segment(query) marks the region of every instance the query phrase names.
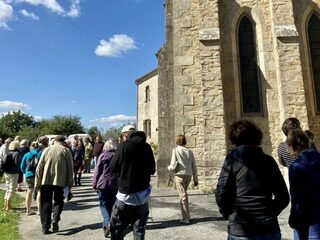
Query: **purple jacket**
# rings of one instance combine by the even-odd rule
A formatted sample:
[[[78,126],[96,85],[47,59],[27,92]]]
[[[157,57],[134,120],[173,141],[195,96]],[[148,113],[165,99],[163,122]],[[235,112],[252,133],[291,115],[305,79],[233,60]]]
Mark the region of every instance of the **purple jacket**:
[[[109,166],[109,164],[114,154],[115,150],[108,150],[110,151],[105,151],[99,156],[96,167],[95,168],[93,178],[93,188],[96,189],[117,189],[118,187],[118,177],[110,171]]]

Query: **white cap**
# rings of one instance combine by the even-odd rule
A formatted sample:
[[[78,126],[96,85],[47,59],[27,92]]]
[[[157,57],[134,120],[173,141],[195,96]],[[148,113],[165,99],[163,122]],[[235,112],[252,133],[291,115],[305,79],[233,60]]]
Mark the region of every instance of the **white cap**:
[[[127,125],[122,128],[121,133],[128,132],[132,130],[135,130],[135,127],[132,125]]]

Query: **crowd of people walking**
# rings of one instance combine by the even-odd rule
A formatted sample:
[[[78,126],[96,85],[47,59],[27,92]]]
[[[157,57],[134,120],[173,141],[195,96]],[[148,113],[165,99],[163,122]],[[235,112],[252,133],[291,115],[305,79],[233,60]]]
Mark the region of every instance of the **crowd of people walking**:
[[[102,221],[103,235],[114,240],[123,239],[128,228],[132,229],[134,239],[145,239],[145,229],[149,214],[149,200],[152,189],[150,181],[157,168],[151,146],[146,141],[146,134],[142,131],[136,131],[133,125],[128,125],[122,128],[120,138],[116,141],[109,139],[104,143],[99,135],[94,141],[76,137],[74,142],[67,142],[64,136],[57,136],[53,145],[49,145],[47,137],[43,136],[32,142],[18,137],[6,139],[0,148],[1,167],[6,181],[5,210],[10,211],[12,195],[19,190],[18,182],[22,183],[23,175],[27,186],[25,204],[27,216],[39,214],[43,233],[59,232],[59,226],[65,198],[69,201],[72,197],[72,188],[81,186],[81,177],[83,173],[90,173],[93,168],[92,188],[97,194]],[[284,178],[275,159],[264,152],[260,145],[263,138],[262,130],[254,123],[246,120],[235,121],[230,127],[229,138],[232,147],[224,161],[215,191],[215,197],[220,213],[228,222],[228,240],[281,240],[281,233],[278,221],[279,214],[292,202],[288,222],[293,231],[293,239],[297,240],[320,239],[320,155],[314,142],[314,134],[309,130],[303,131],[300,122],[297,118],[288,118],[283,123],[281,128],[287,140],[279,144],[277,151],[279,164],[289,169],[289,179]],[[187,146],[187,136],[179,134],[176,138],[176,147],[172,150],[171,159],[168,170],[173,177],[178,194],[181,212],[180,224],[189,224],[191,216],[187,191],[191,184],[196,187],[199,183],[195,156]],[[37,200],[37,212],[33,212],[31,205],[32,199]],[[289,191],[285,181],[289,181]]]

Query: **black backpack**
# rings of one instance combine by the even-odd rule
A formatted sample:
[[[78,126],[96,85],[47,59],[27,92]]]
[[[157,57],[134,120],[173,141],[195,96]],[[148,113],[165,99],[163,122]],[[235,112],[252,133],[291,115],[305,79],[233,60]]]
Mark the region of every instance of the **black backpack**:
[[[13,154],[10,152],[4,156],[1,160],[1,165],[0,167],[3,172],[7,172],[14,167],[15,163],[14,161]]]
[[[37,167],[39,160],[37,154],[33,154],[31,158],[30,158],[26,161],[27,169],[30,171],[35,171]]]

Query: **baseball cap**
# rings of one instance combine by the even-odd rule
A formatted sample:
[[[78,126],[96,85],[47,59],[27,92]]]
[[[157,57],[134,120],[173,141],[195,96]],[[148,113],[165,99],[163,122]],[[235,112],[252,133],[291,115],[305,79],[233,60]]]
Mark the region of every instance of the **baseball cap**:
[[[135,127],[132,125],[127,125],[122,128],[121,133],[128,132],[132,130],[135,130]]]
[[[42,143],[44,141],[49,139],[45,136],[40,136],[38,139],[38,143]]]

